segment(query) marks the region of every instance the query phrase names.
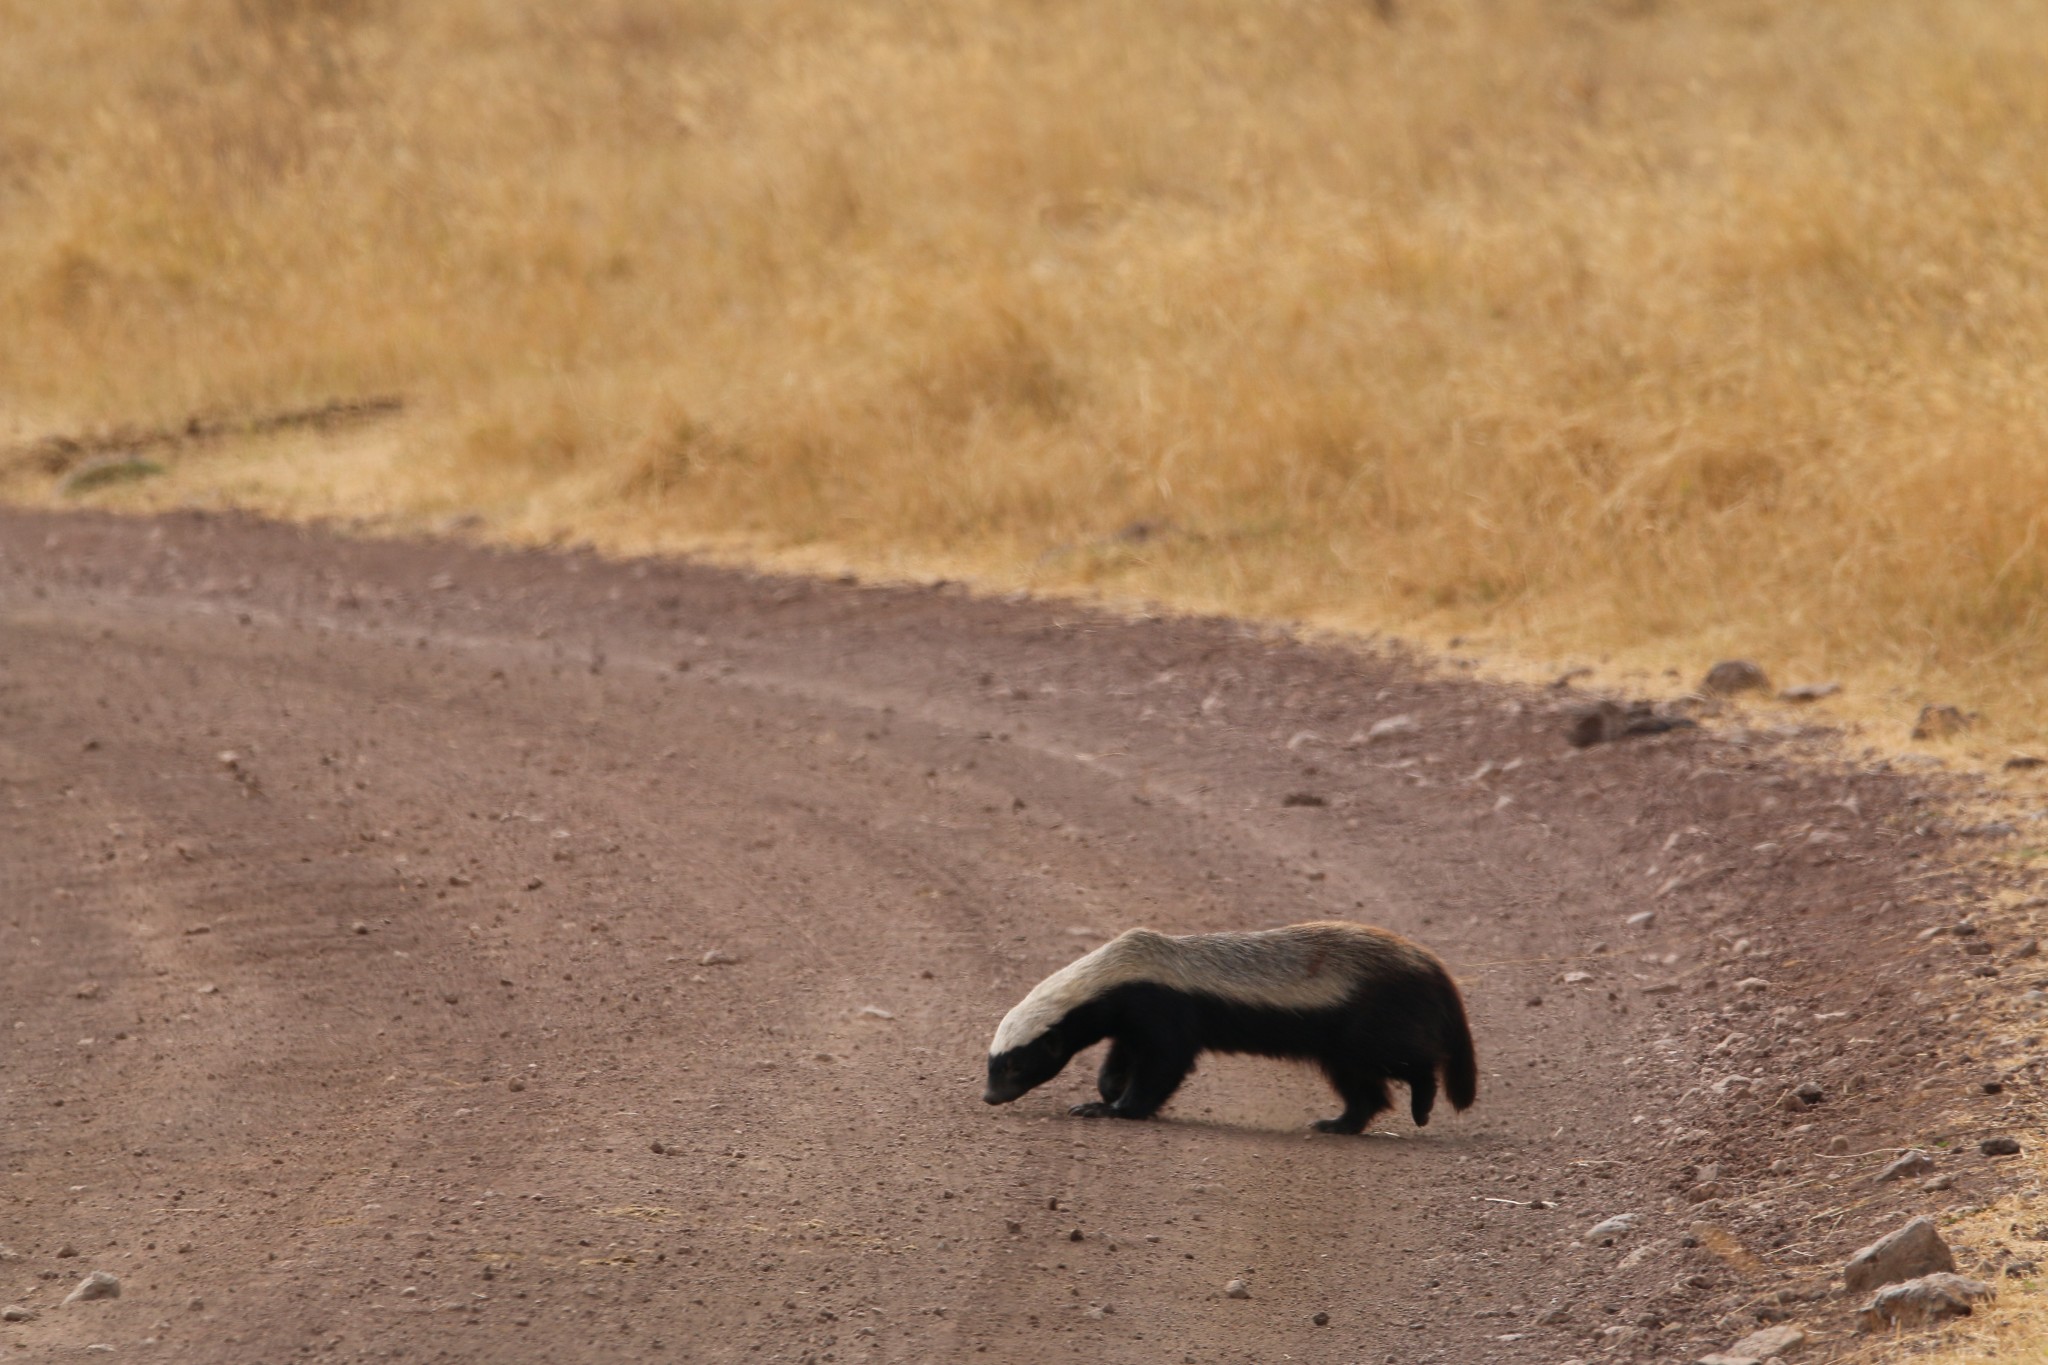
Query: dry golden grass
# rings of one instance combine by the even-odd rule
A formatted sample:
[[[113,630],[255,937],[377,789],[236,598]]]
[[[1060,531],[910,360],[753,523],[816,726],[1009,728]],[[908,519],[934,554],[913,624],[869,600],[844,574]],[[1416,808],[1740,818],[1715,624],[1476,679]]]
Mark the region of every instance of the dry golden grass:
[[[1514,641],[1528,652],[1701,666],[1723,651],[1756,655],[1788,681],[1840,675],[1902,719],[1922,695],[1981,708],[1997,738],[2036,737],[2048,675],[2048,9],[1921,0],[1400,0],[1391,23],[1367,0],[893,0],[455,0],[411,6],[392,0],[0,0],[0,431],[32,434],[402,391],[410,416],[369,442],[280,441],[175,455],[169,477],[94,496],[136,506],[203,497],[411,526],[473,512],[491,534],[940,571],[1281,617]],[[45,498],[49,480],[15,459],[0,492]]]

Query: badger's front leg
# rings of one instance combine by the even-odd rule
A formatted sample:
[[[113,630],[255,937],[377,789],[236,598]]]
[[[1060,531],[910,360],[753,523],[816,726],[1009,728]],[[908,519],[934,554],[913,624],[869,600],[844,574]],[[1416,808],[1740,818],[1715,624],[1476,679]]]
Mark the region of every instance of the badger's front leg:
[[[1119,1039],[1113,1046],[1097,1083],[1105,1101],[1086,1103],[1072,1107],[1071,1114],[1085,1117],[1150,1118],[1167,1102],[1194,1068],[1198,1050],[1191,1045],[1164,1043],[1155,1040],[1143,1045]],[[1121,1080],[1121,1086],[1112,1091],[1112,1082]]]
[[[1113,1103],[1122,1096],[1128,1087],[1136,1056],[1136,1047],[1122,1038],[1113,1040],[1097,1079],[1097,1089],[1104,1103]]]

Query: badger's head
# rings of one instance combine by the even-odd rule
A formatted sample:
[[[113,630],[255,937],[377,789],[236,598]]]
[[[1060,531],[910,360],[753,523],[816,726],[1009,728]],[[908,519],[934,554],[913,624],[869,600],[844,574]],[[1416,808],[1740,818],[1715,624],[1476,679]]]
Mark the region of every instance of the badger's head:
[[[1072,962],[1039,983],[1002,1019],[988,1051],[988,1078],[983,1100],[992,1105],[1011,1102],[1055,1077],[1078,1052],[1101,1040],[1104,1034],[1091,1008],[1106,990],[1127,978],[1122,959],[1134,956],[1131,945],[1142,931],[1133,931]]]
[[[1073,1055],[1059,1027],[1052,1024],[1026,1041],[997,1048],[992,1046],[987,1061],[987,1083],[983,1097],[986,1103],[994,1105],[1013,1101],[1057,1076]],[[996,1039],[1001,1045],[1007,1041],[1000,1030]]]

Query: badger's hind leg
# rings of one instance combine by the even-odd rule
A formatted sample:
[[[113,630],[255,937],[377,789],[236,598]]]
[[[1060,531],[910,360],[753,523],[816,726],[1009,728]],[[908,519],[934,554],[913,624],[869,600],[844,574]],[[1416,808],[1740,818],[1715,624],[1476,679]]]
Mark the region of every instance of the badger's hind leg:
[[[1426,1126],[1437,1095],[1437,1082],[1435,1065],[1424,1063],[1402,1074],[1410,1090],[1410,1108],[1414,1123],[1418,1126]]]
[[[1386,1078],[1378,1073],[1352,1067],[1326,1065],[1326,1071],[1333,1086],[1345,1102],[1344,1112],[1336,1118],[1315,1121],[1311,1126],[1315,1131],[1342,1134],[1359,1134],[1380,1113],[1391,1107]]]

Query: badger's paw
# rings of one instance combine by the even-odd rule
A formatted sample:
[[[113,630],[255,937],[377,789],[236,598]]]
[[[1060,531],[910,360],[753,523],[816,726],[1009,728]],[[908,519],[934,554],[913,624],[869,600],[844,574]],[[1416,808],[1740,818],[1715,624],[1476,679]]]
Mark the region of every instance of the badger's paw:
[[[1310,1128],[1314,1132],[1348,1135],[1356,1135],[1362,1132],[1364,1127],[1362,1123],[1348,1122],[1341,1117],[1337,1118],[1317,1120],[1311,1123]]]
[[[1072,1106],[1069,1112],[1074,1116],[1093,1118],[1117,1116],[1109,1103],[1098,1101],[1090,1101]]]

